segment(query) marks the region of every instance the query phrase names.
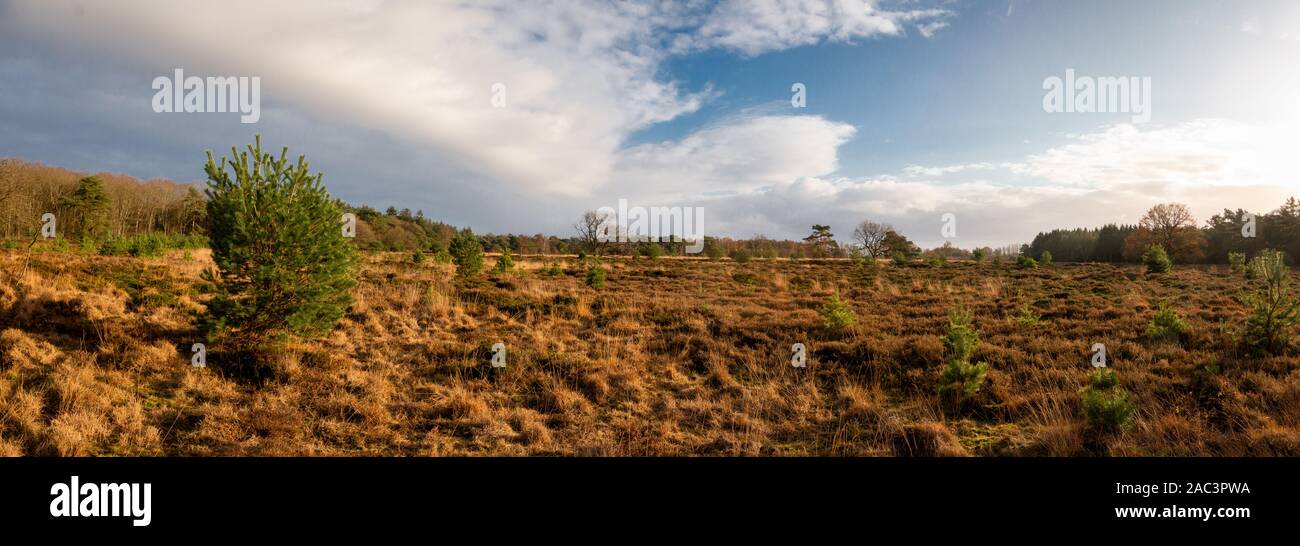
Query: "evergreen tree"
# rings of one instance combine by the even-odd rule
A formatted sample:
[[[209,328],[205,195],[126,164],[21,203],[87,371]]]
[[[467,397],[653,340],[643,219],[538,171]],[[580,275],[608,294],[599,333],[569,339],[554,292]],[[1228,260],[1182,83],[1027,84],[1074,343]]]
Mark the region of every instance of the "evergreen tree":
[[[483,248],[478,239],[468,227],[459,232],[450,244],[449,251],[457,267],[457,275],[464,278],[470,277],[479,273],[483,267]]]
[[[80,179],[76,189],[70,194],[63,198],[62,204],[70,210],[74,221],[71,225],[72,230],[70,234],[77,239],[102,239],[108,235],[109,227],[109,213],[111,209],[111,200],[105,190],[103,182],[98,176],[91,176]]]
[[[344,210],[329,194],[321,182],[321,174],[312,175],[304,156],[290,164],[286,147],[278,158],[262,150],[260,134],[246,151],[215,162],[210,151],[205,169],[208,176],[207,203],[210,242],[217,273],[205,271],[205,278],[216,286],[202,325],[213,341],[227,342],[239,349],[263,349],[265,341],[278,340],[288,335],[312,338],[326,335],[342,317],[351,302],[350,290],[356,283],[358,261],[355,246],[343,236],[340,223]]]

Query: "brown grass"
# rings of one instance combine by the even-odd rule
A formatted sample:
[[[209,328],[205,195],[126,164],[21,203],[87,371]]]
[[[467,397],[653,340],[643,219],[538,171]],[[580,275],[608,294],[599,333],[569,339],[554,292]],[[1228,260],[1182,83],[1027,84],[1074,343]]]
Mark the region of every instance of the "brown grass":
[[[198,273],[210,263],[204,252],[150,259],[44,254],[0,251],[0,455],[848,455],[853,456],[1300,455],[1300,356],[1247,359],[1225,341],[1220,325],[1238,325],[1247,311],[1237,298],[1245,282],[1222,268],[1181,268],[1166,276],[1148,277],[1139,267],[1066,264],[1029,272],[954,262],[942,268],[887,266],[874,275],[859,273],[848,262],[608,260],[607,289],[593,291],[573,258],[561,258],[567,274],[551,278],[537,273],[541,258],[520,258],[524,272],[458,288],[450,266],[411,263],[406,253],[367,254],[352,308],[337,329],[323,340],[297,343],[265,363],[274,377],[252,380],[217,347],[210,348],[206,370],[189,366],[195,314],[204,308]],[[942,403],[934,391],[945,357],[941,339],[950,305],[969,306],[983,335],[974,359],[990,363],[989,379],[973,401],[958,411]],[[1085,426],[1079,400],[1094,342],[1102,342],[1138,408],[1137,424],[1127,433],[1098,434]],[[1181,344],[1151,344],[1141,336],[1159,301],[1170,301],[1192,327]],[[838,290],[860,319],[844,332],[824,329],[816,309]],[[1037,327],[1022,326],[1009,319],[1026,302],[1042,317]],[[808,368],[790,367],[791,344],[807,345]],[[490,346],[507,344],[508,367],[490,367]]]

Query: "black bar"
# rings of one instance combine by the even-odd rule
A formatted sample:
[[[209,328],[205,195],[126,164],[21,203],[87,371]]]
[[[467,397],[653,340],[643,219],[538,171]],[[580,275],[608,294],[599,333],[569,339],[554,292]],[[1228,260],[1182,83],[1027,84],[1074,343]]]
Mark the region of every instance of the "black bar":
[[[778,459],[320,458],[95,458],[73,459],[28,458],[0,460],[5,486],[0,513],[5,529],[60,532],[92,531],[127,536],[175,536],[174,532],[239,535],[245,531],[268,528],[315,534],[374,529],[427,533],[446,525],[502,531],[502,524],[542,535],[581,532],[597,519],[605,525],[685,526],[693,522],[742,527],[734,532],[804,528],[820,533],[869,525],[944,534],[966,525],[1025,526],[1080,526],[1089,533],[1105,530],[1145,530],[1192,533],[1282,528],[1296,518],[1297,459]],[[52,484],[69,482],[74,475],[81,483],[150,483],[152,495],[149,526],[134,527],[131,517],[52,517]],[[1116,507],[1249,508],[1249,517],[1200,519],[1182,518],[1117,519]],[[1116,493],[1118,485],[1156,487],[1156,494]],[[1245,484],[1249,492],[1217,491],[1221,484]],[[1161,492],[1166,483],[1178,485],[1179,493]],[[748,514],[749,524],[722,514]]]

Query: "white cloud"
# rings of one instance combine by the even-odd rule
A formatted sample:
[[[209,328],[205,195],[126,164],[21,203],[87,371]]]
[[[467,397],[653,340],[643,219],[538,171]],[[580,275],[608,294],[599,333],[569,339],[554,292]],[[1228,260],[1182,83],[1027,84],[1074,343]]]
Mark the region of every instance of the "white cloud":
[[[922,23],[952,15],[938,10],[889,11],[876,8],[874,1],[776,2],[731,1],[718,4],[641,2],[389,1],[228,1],[224,2],[123,0],[110,5],[62,0],[20,0],[10,3],[0,29],[125,57],[166,74],[176,66],[194,75],[260,75],[264,101],[292,104],[324,118],[356,124],[434,147],[475,173],[535,193],[586,195],[647,158],[648,149],[621,150],[630,133],[698,109],[711,94],[709,89],[685,90],[660,75],[660,64],[682,43],[690,50],[724,48],[753,53],[820,42],[900,34],[904,23]],[[742,134],[713,131],[681,142],[700,149],[705,135],[743,139]],[[492,108],[492,87],[505,83],[506,108]],[[743,154],[722,149],[742,144],[714,144],[715,153]],[[147,107],[152,91],[142,86],[140,104]],[[844,131],[835,129],[821,138],[834,140]],[[809,163],[821,167],[828,159],[820,156]],[[819,130],[793,123],[795,130]]]
[[[952,174],[975,170],[988,170],[996,167],[993,163],[979,162],[977,163],[960,164],[954,165],[933,167],[931,166],[909,165],[904,168],[904,174],[910,177],[927,177],[934,178]]]
[[[940,30],[949,26],[949,23],[945,21],[933,21],[935,22],[922,23],[917,25],[917,28],[921,35],[926,38],[931,38]]]
[[[747,191],[804,177],[830,174],[838,169],[837,149],[855,134],[853,126],[813,116],[755,115],[729,119],[697,131],[679,140],[638,145],[620,154],[614,177],[623,191],[651,193],[663,198],[695,193]]]
[[[954,15],[951,11],[939,9],[890,10],[879,7],[881,2],[874,0],[733,0],[724,2],[706,17],[697,34],[690,39],[679,42],[678,47],[722,47],[753,56],[769,51],[814,44],[824,41],[847,42],[859,39],[902,34],[906,23],[915,23],[920,33],[927,38],[948,24],[940,20]]]
[[[959,237],[952,243],[967,247],[1029,241],[1037,232],[1059,227],[1097,227],[1106,223],[1134,223],[1146,209],[1157,203],[1174,201],[1188,203],[1201,221],[1226,208],[1265,211],[1278,207],[1288,195],[1300,195],[1300,168],[1283,147],[1297,139],[1285,126],[1255,126],[1220,120],[1199,120],[1161,129],[1140,129],[1126,124],[1075,137],[1070,142],[1013,162],[981,162],[938,167],[910,166],[903,169],[903,179],[888,174],[862,178],[812,176],[726,196],[701,201],[715,221],[709,228],[717,232],[744,235],[757,231],[787,237],[802,235],[812,223],[829,223],[845,241],[853,225],[867,218],[890,223],[925,247],[943,244],[939,231],[943,212],[957,214]],[[958,173],[977,174],[981,179],[953,182],[943,178]]]
[[[1264,183],[1296,183],[1296,163],[1286,149],[1287,142],[1294,142],[1294,131],[1281,126],[1271,127],[1253,125],[1218,119],[1201,119],[1165,128],[1141,130],[1132,125],[1117,125],[1095,133],[1079,136],[1072,143],[1047,150],[1008,166],[1012,173],[1039,178],[1060,185],[1104,189],[1155,184],[1176,190],[1196,187],[1250,185]]]

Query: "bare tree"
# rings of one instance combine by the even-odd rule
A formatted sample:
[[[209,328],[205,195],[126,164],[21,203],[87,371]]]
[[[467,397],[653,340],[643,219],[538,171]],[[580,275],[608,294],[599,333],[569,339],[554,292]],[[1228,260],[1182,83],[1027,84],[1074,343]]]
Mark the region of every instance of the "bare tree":
[[[9,159],[0,159],[0,206],[17,193],[18,185],[16,178],[17,174],[17,168],[16,161]]]
[[[593,210],[587,210],[583,215],[580,221],[574,225],[582,245],[586,251],[595,255],[601,255],[615,234],[610,231],[613,227],[608,225],[612,215]]]
[[[1151,230],[1162,243],[1172,240],[1177,232],[1185,227],[1195,227],[1195,219],[1186,205],[1174,203],[1156,205],[1147,211],[1140,221],[1138,226]]]
[[[884,257],[890,249],[886,243],[887,235],[893,228],[887,224],[866,220],[856,227],[853,234],[853,239],[865,254],[873,259]]]

